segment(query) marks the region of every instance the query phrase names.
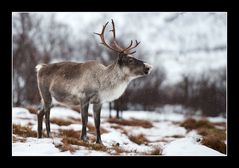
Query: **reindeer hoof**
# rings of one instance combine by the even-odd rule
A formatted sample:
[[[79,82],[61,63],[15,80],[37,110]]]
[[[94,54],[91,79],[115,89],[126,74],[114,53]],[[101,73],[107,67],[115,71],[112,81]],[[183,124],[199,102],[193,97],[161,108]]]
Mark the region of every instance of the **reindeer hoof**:
[[[87,136],[83,136],[82,138],[81,136],[81,140],[86,143],[88,143],[88,137]]]
[[[99,144],[103,144],[100,138],[100,140],[97,139],[96,143]]]

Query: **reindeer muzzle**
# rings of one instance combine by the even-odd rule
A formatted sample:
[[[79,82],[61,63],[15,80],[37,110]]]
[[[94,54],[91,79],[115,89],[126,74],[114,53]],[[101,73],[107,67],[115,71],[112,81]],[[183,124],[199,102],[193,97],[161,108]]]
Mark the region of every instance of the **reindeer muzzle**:
[[[148,75],[152,70],[153,66],[149,64],[145,63],[144,64],[144,71],[145,75]]]

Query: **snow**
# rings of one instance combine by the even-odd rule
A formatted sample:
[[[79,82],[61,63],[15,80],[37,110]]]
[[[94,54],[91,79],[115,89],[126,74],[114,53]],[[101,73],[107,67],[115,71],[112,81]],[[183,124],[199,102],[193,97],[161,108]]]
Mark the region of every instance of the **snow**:
[[[44,139],[28,138],[26,142],[27,143],[18,143],[20,142],[14,143],[12,145],[12,155],[15,156],[39,156],[44,155],[46,156],[54,154],[60,153],[59,149],[56,148],[53,143],[52,139],[42,138]]]
[[[29,113],[29,111],[27,109],[19,107],[14,107],[12,110],[12,122],[16,124],[22,125],[26,125],[27,124],[30,122],[35,123],[36,121],[36,115]]]
[[[224,117],[220,116],[216,117],[207,117],[207,119],[211,122],[226,122],[226,119]]]
[[[81,131],[82,125],[77,123],[73,123],[67,126],[61,126],[51,123],[51,129],[54,133],[51,138],[43,138],[41,139],[30,137],[25,138],[25,143],[17,140],[12,143],[12,155],[15,156],[110,156],[114,154],[113,146],[117,144],[124,151],[119,155],[124,156],[132,156],[137,155],[142,156],[153,151],[157,147],[162,148],[162,156],[226,156],[219,152],[200,144],[202,137],[194,131],[187,132],[187,130],[175,123],[185,120],[184,112],[188,110],[181,106],[173,106],[167,105],[154,112],[140,111],[126,111],[122,114],[124,119],[141,119],[151,121],[154,127],[146,128],[134,126],[125,126],[107,122],[108,116],[108,112],[106,108],[102,109],[101,127],[108,131],[101,134],[101,138],[104,145],[107,147],[108,151],[102,151],[90,150],[83,146],[73,145],[76,147],[76,151],[72,153],[68,151],[62,152],[55,146],[61,144],[62,137],[56,137],[55,133],[59,132],[59,129],[67,130],[71,129],[77,131]],[[31,128],[36,131],[37,129],[36,115],[30,113],[27,109],[18,107],[12,107],[12,120],[13,124],[28,125],[29,122],[32,123]],[[74,118],[79,119],[81,118],[79,113],[73,110],[62,107],[53,107],[51,111],[51,117],[66,119]],[[139,145],[130,140],[128,136],[137,136],[143,134],[150,142]],[[226,118],[220,117],[208,117],[209,120],[213,122],[226,122]],[[93,117],[89,116],[90,123],[93,124]],[[24,139],[24,138],[17,135],[12,135],[20,139]],[[111,126],[118,126],[123,129],[117,129]],[[96,136],[89,133],[90,138]],[[43,124],[43,129],[45,129],[45,124]],[[127,135],[123,132],[126,131]],[[201,118],[197,117],[195,118],[199,119]]]
[[[187,138],[182,138],[169,143],[170,144],[165,145],[164,149],[163,150],[163,155],[172,156],[225,156],[225,155],[212,149],[200,144],[195,142],[193,139]]]
[[[129,140],[127,136],[121,133],[117,132],[109,132],[111,133],[103,134],[102,137],[103,142],[107,144],[107,146],[111,147],[111,146],[116,144],[118,143],[122,149],[123,149],[128,152],[126,153],[124,154],[126,155],[130,155],[134,152],[138,152],[139,154],[139,155],[144,152],[148,152],[152,150],[149,146],[142,145],[138,145]]]
[[[80,113],[76,113],[76,111],[66,108],[62,107],[55,107],[51,109],[51,114],[50,114],[52,118],[59,118],[66,119],[71,117],[75,118],[79,118],[81,117]]]

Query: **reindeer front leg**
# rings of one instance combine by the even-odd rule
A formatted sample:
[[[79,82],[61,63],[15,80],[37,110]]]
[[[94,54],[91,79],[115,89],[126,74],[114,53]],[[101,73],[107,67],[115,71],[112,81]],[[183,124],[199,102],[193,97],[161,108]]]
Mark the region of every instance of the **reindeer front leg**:
[[[95,104],[93,105],[94,115],[94,119],[96,131],[97,138],[96,143],[102,144],[100,132],[100,116],[102,104]]]

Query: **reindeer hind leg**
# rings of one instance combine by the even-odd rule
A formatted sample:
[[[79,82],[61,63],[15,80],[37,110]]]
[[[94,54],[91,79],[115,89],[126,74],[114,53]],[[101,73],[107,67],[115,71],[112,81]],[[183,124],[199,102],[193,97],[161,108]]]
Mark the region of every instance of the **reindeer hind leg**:
[[[48,89],[44,87],[39,87],[39,90],[41,94],[42,99],[43,107],[39,112],[37,116],[38,118],[38,138],[41,138],[42,136],[42,125],[44,114],[45,116],[45,122],[47,134],[47,137],[50,137],[50,111],[52,103],[52,100],[51,95]]]

